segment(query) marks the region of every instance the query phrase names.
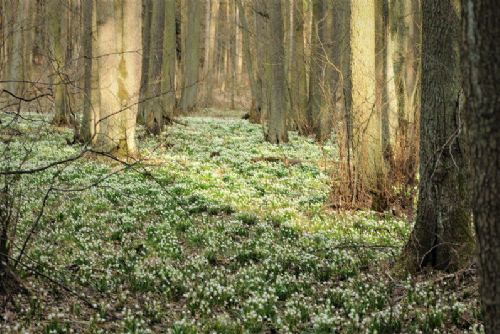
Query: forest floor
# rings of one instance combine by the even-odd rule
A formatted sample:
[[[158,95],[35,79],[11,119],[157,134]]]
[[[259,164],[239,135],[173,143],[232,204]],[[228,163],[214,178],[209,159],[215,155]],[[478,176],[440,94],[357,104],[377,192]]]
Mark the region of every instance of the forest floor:
[[[260,126],[219,113],[221,117],[184,117],[159,138],[149,137],[139,130],[141,161],[125,164],[89,153],[71,163],[57,166],[16,180],[21,220],[17,227],[18,242],[24,239],[43,205],[44,213],[19,272],[29,293],[15,294],[0,312],[0,332],[81,333],[146,333],[150,332],[195,333],[287,333],[482,333],[474,273],[472,269],[451,275],[444,274],[398,278],[390,270],[412,228],[405,219],[367,211],[335,212],[328,209],[329,173],[336,150],[332,142],[321,146],[292,132],[289,145],[273,146],[264,141]],[[24,169],[45,164],[79,154],[82,146],[66,144],[72,138],[69,130],[49,127],[41,116],[31,116],[39,121],[23,121],[15,127],[22,134],[10,142],[9,160],[1,161],[2,169],[19,161],[29,152],[29,160],[22,165]],[[50,189],[46,204],[42,205],[44,195]],[[2,153],[6,144],[2,138]]]

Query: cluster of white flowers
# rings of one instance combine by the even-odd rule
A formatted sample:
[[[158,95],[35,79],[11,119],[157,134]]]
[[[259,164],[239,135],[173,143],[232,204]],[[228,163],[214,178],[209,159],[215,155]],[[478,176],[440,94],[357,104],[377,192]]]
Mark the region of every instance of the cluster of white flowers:
[[[32,332],[70,331],[75,324],[89,324],[85,330],[92,333],[106,332],[145,333],[169,327],[171,333],[221,332],[250,332],[387,333],[394,332],[431,333],[453,325],[468,333],[485,333],[479,322],[478,302],[453,293],[453,287],[418,281],[410,277],[395,283],[380,272],[365,273],[365,269],[393,257],[393,253],[384,249],[354,249],[341,247],[350,243],[402,245],[411,227],[404,220],[378,216],[371,212],[331,213],[323,208],[330,187],[328,173],[317,164],[326,155],[333,156],[337,149],[330,142],[323,149],[309,139],[291,133],[291,143],[278,147],[264,142],[259,127],[240,120],[227,121],[187,118],[188,127],[172,126],[164,139],[172,146],[167,150],[155,150],[158,140],[150,137],[140,142],[140,150],[160,165],[148,167],[156,181],[130,170],[114,174],[98,186],[82,192],[54,193],[50,198],[40,231],[29,250],[30,259],[37,262],[43,272],[51,274],[97,305],[98,313],[75,299],[79,307],[53,307],[72,302],[55,298],[54,288],[44,289],[48,283],[31,276],[29,288],[37,293],[31,298],[17,296],[20,306],[14,321],[0,324],[0,333],[17,333],[29,328]],[[50,184],[53,170],[24,178],[18,235],[25,236],[40,207],[39,193]],[[119,166],[85,159],[65,168],[60,181],[60,187],[73,187],[100,180],[103,175],[116,170]],[[65,139],[70,133],[48,132],[45,140],[34,143],[33,159],[26,166],[35,166],[78,152],[78,146],[67,146]],[[299,164],[262,161],[263,156],[301,160]],[[13,143],[13,150],[23,150],[23,143]],[[24,155],[12,152],[18,160]]]

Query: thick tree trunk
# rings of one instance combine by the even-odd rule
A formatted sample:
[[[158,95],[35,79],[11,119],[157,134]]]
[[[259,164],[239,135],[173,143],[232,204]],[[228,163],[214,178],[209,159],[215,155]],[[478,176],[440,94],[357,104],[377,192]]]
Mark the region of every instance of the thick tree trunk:
[[[149,133],[157,135],[162,131],[164,119],[162,101],[163,98],[161,85],[162,75],[164,37],[165,17],[165,1],[153,1],[153,11],[151,20],[150,35],[150,40],[149,44],[150,52],[148,69],[149,73],[148,75],[147,92],[148,100],[144,103],[145,109],[146,127]]]
[[[198,0],[187,0],[187,11],[189,14],[189,21],[187,25],[186,40],[186,48],[183,54],[184,60],[183,64],[184,66],[183,71],[184,75],[183,86],[180,105],[183,112],[190,112],[196,109],[197,103],[198,85],[199,87],[198,76],[198,72],[200,60],[200,38],[201,24],[202,2]]]
[[[480,277],[480,288],[482,304],[484,312],[485,333],[500,333],[500,198],[500,103],[500,83],[498,79],[500,75],[500,27],[498,20],[500,9],[497,2],[493,0],[465,0],[463,13],[464,27],[464,88],[466,96],[465,115],[465,125],[468,141],[471,177],[472,203],[479,253]]]
[[[96,49],[98,60],[100,96],[100,111],[99,128],[96,139],[96,145],[101,150],[122,156],[135,156],[137,152],[135,141],[135,125],[140,84],[141,56],[137,51],[141,49],[141,6],[140,2],[132,0],[117,2],[107,1],[97,1],[96,11],[97,15],[97,27],[98,33]]]
[[[460,99],[461,80],[459,51],[461,46],[460,1],[454,0],[428,1],[423,2],[423,38],[422,107],[420,133],[420,183],[416,223],[403,255],[404,264],[412,272],[427,266],[450,271],[458,269],[468,262],[474,246],[471,230],[471,212],[468,205],[468,195],[465,183],[465,163],[462,150],[463,146],[460,128],[461,124],[459,110],[461,104]]]

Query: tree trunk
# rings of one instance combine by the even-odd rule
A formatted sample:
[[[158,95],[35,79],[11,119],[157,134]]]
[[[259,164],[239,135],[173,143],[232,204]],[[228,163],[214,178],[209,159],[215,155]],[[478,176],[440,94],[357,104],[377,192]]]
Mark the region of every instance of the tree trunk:
[[[176,68],[176,7],[175,0],[166,0],[165,9],[165,25],[163,51],[162,85],[161,87],[163,95],[163,105],[165,121],[168,122],[173,120],[176,102],[175,88]]]
[[[394,88],[396,107],[396,120],[393,127],[394,131],[391,137],[393,141],[393,177],[406,189],[403,193],[410,193],[416,182],[416,175],[418,163],[418,117],[420,109],[419,103],[420,81],[420,49],[421,41],[420,26],[421,22],[419,1],[411,1],[397,0],[390,3],[390,41],[393,51],[387,56],[391,57],[392,65],[390,77],[394,77]],[[412,195],[406,201],[408,206],[412,205]]]
[[[354,165],[356,171],[355,196],[360,205],[378,209],[381,197],[384,193],[386,170],[382,153],[382,132],[381,113],[376,107],[376,88],[375,17],[375,0],[370,0],[362,3],[357,1],[352,1],[351,24],[351,42],[352,90],[353,148]]]
[[[9,20],[5,23],[9,29],[6,33],[11,35],[7,39],[6,58],[6,69],[5,69],[7,80],[6,88],[11,92],[20,96],[23,86],[21,82],[24,78],[23,74],[22,41],[22,2],[17,2],[16,4],[12,3],[6,6],[6,18]]]
[[[92,72],[93,60],[92,62],[93,54],[92,49],[93,3],[95,1],[86,1],[82,3],[83,25],[82,47],[84,60],[84,84],[83,107],[82,123],[81,130],[82,140],[86,143],[90,143],[92,140],[95,134],[94,124],[95,120],[92,103]]]
[[[151,42],[151,29],[153,9],[153,0],[142,0],[142,61],[139,100],[140,102],[138,108],[138,122],[142,124],[146,123],[146,116],[145,112],[146,106],[145,102],[148,97],[149,75],[150,71],[149,70],[151,50],[150,46]]]
[[[265,127],[269,118],[270,84],[266,70],[268,67],[264,66],[269,60],[269,50],[271,44],[269,34],[269,29],[267,29],[267,20],[265,15],[268,15],[263,0],[254,0],[254,5],[257,10],[253,10],[253,14],[254,22],[253,22],[255,37],[255,44],[256,74],[257,84],[262,101],[260,112],[260,120]]]
[[[460,84],[461,80],[459,51],[461,46],[460,1],[454,0],[428,1],[423,2],[423,38],[422,107],[420,133],[420,183],[416,223],[403,255],[404,264],[411,271],[416,271],[426,266],[451,271],[458,269],[467,263],[474,247],[471,229],[471,213],[468,203],[465,174],[465,163],[462,151],[463,146],[460,129]]]
[[[189,21],[187,25],[186,42],[186,48],[183,53],[184,61],[184,66],[183,70],[184,74],[183,86],[180,105],[183,112],[190,112],[196,109],[198,88],[198,74],[200,59],[200,37],[201,25],[202,3],[198,0],[187,0],[187,11],[189,14]]]
[[[138,96],[140,85],[141,57],[137,51],[141,49],[141,3],[133,0],[120,1],[122,2],[97,1],[96,11],[97,15],[97,25],[98,35],[96,43],[96,51],[98,59],[100,98],[100,110],[99,129],[96,140],[96,144],[99,149],[120,156],[135,156],[137,152],[135,141],[135,125],[137,113]]]
[[[147,96],[148,100],[144,103],[145,107],[144,111],[146,120],[146,127],[149,133],[159,135],[163,128],[163,123],[164,119],[162,101],[163,98],[161,89],[162,74],[164,37],[165,17],[165,1],[153,1],[152,8],[153,6],[150,31],[150,39],[149,46],[150,52],[148,70]]]
[[[219,19],[219,8],[220,0],[212,0],[211,3],[211,15],[210,13],[211,20],[208,45],[208,56],[206,60],[206,72],[204,77],[206,90],[205,95],[205,107],[211,106],[213,101],[213,88],[215,80],[215,74],[217,70],[216,62],[217,48],[217,27],[220,23]]]
[[[229,46],[230,50],[230,62],[229,66],[230,76],[230,88],[231,92],[230,101],[230,107],[233,111],[235,108],[235,104],[236,82],[236,69],[237,55],[236,51],[237,43],[236,37],[237,35],[237,31],[235,9],[235,5],[234,1],[230,1],[232,2],[228,2],[228,20],[230,32],[229,36],[230,42]]]
[[[311,57],[309,89],[309,110],[308,114],[310,130],[314,133],[318,141],[324,141],[331,135],[333,124],[333,73],[332,58],[333,52],[332,48],[333,44],[333,19],[332,4],[330,1],[318,0],[313,0],[313,14],[311,44]]]
[[[464,114],[466,133],[468,140],[471,178],[472,204],[478,242],[480,274],[480,290],[486,333],[500,333],[500,204],[500,106],[498,102],[500,98],[500,46],[498,42],[500,38],[500,26],[497,21],[500,14],[498,3],[492,0],[464,0],[463,18],[464,22],[464,37],[465,41],[463,50],[464,80],[464,88],[466,96],[466,101]]]
[[[285,95],[285,75],[284,62],[285,60],[283,22],[281,1],[271,1],[264,4],[261,2],[263,8],[267,14],[267,28],[269,31],[270,41],[268,62],[265,65],[270,88],[270,95],[268,111],[268,121],[265,134],[266,140],[274,144],[280,144],[288,142],[288,135],[286,127],[286,111],[287,109]]]
[[[316,133],[318,136],[321,120],[321,110],[324,103],[324,90],[323,90],[325,82],[323,78],[325,57],[324,51],[322,34],[324,30],[325,18],[325,4],[323,0],[313,0],[312,5],[313,12],[311,38],[311,55],[309,87],[309,94],[307,118],[307,133],[309,134]]]
[[[69,42],[66,38],[67,26],[67,16],[70,12],[64,6],[61,13],[61,0],[50,0],[48,13],[50,40],[51,41],[50,58],[52,66],[52,79],[54,94],[54,116],[53,123],[58,126],[67,126],[71,124],[70,115],[70,110],[68,109],[67,100],[68,93],[67,86],[67,80],[66,55],[64,41]]]
[[[301,134],[305,134],[307,126],[307,108],[308,96],[307,87],[306,68],[304,40],[304,1],[300,0],[293,0],[292,4],[293,20],[293,37],[290,62],[291,66],[290,75],[291,104],[292,118],[294,125]]]
[[[246,15],[244,6],[240,0],[235,0],[238,7],[240,20],[242,27],[242,38],[244,57],[246,67],[248,74],[252,98],[252,105],[249,114],[249,118],[250,122],[255,123],[260,123],[260,114],[262,103],[262,93],[257,81],[258,79],[255,72],[255,65],[250,43],[250,37],[249,26]]]
[[[391,167],[393,158],[392,154],[390,126],[389,112],[390,112],[388,87],[389,83],[387,72],[388,48],[388,26],[389,14],[388,12],[389,0],[377,0],[376,5],[376,110],[381,114],[382,132],[382,152],[387,168]]]

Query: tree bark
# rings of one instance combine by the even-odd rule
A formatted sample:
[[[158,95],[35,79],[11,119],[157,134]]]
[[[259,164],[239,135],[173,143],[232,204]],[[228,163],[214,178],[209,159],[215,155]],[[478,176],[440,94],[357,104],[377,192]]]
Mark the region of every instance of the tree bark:
[[[141,33],[141,3],[134,0],[125,0],[120,2],[104,1],[98,1],[96,6],[98,35],[96,43],[96,48],[98,60],[100,96],[100,112],[99,127],[96,138],[96,145],[100,150],[121,156],[137,156],[137,151],[135,140],[135,125],[137,114],[137,108],[140,83],[141,57],[138,51],[142,48]]]
[[[95,118],[92,108],[92,70],[93,62],[92,41],[93,33],[92,35],[93,5],[93,1],[86,1],[82,3],[83,25],[82,47],[84,60],[84,84],[83,107],[82,123],[81,130],[82,140],[86,143],[90,143],[95,135],[94,122]]]
[[[253,23],[255,35],[255,47],[256,51],[255,55],[256,63],[256,76],[258,89],[260,90],[260,94],[262,101],[260,112],[260,120],[263,124],[265,126],[268,121],[269,113],[270,87],[270,83],[268,79],[267,69],[269,68],[264,65],[271,60],[269,60],[270,39],[269,34],[269,29],[267,29],[267,24],[268,14],[265,7],[266,4],[261,0],[254,0],[254,6],[253,15],[254,21]]]
[[[285,72],[284,63],[285,59],[282,8],[281,0],[277,1],[271,1],[262,6],[266,9],[269,33],[270,39],[269,56],[269,60],[265,65],[270,85],[270,95],[268,111],[269,116],[265,134],[266,140],[274,144],[280,144],[288,142],[288,135],[286,127],[286,111],[287,109],[285,95]]]
[[[290,43],[294,46],[291,49],[291,58],[290,62],[291,66],[290,74],[291,106],[293,126],[295,128],[302,134],[306,134],[307,122],[307,110],[308,96],[307,85],[305,51],[304,40],[304,21],[305,17],[303,0],[292,0],[291,8],[293,15],[293,39]]]
[[[175,0],[166,0],[165,9],[165,25],[163,49],[164,55],[163,54],[162,82],[161,87],[163,95],[163,105],[165,121],[168,122],[173,120],[176,103],[176,88],[175,84],[176,78],[176,22],[175,18],[176,16],[176,7]]]
[[[411,1],[397,0],[390,2],[390,13],[389,17],[390,23],[390,41],[392,48],[388,55],[391,59],[392,65],[390,77],[394,77],[393,83],[394,87],[396,115],[391,136],[394,165],[392,175],[407,189],[405,193],[410,193],[416,182],[416,177],[418,162],[418,117],[420,110],[420,51],[421,39],[420,29],[421,19],[419,1]],[[412,200],[411,196],[407,200],[407,206],[411,206]]]
[[[66,59],[65,45],[62,43],[66,39],[66,44],[70,42],[65,38],[67,34],[67,16],[69,12],[66,7],[62,7],[63,12],[61,16],[61,0],[50,0],[49,5],[49,30],[51,41],[50,57],[52,66],[52,80],[54,92],[54,113],[53,123],[58,126],[66,126],[71,125],[70,112],[67,102],[69,92],[68,91]]]
[[[142,101],[146,101],[148,97],[149,75],[150,71],[149,70],[151,50],[150,48],[151,40],[151,30],[153,7],[153,0],[142,0],[142,61],[140,85],[139,101],[140,101],[138,108],[138,122],[142,124],[146,123],[146,113],[145,115],[146,104]]]
[[[162,87],[161,89],[163,57],[165,17],[165,1],[153,1],[152,8],[153,6],[150,31],[150,37],[149,48],[150,52],[148,69],[149,73],[148,75],[147,92],[148,100],[144,103],[145,107],[144,111],[146,120],[146,127],[149,133],[159,135],[163,128],[164,118],[162,102]]]
[[[389,49],[388,41],[389,1],[387,0],[377,0],[376,5],[376,79],[376,108],[381,115],[382,131],[382,152],[387,168],[391,168],[393,157],[391,142],[390,124],[389,113],[390,112],[388,87],[389,83],[387,72],[388,62],[387,64]]]
[[[333,128],[333,110],[334,84],[333,48],[333,35],[338,33],[334,31],[333,16],[333,5],[332,1],[317,0],[313,0],[313,14],[311,44],[311,66],[309,84],[309,112],[308,114],[310,130],[315,134],[318,141],[324,141],[330,136]]]
[[[466,133],[468,140],[468,148],[471,177],[472,205],[478,243],[480,274],[480,290],[482,305],[484,312],[485,333],[500,333],[500,258],[500,140],[500,84],[498,79],[500,75],[500,26],[498,22],[500,11],[497,2],[492,0],[465,0],[462,15],[464,26],[463,32],[465,41],[463,50],[464,80],[464,87],[466,98],[464,114]]]
[[[449,271],[457,270],[468,262],[474,246],[471,230],[471,213],[468,203],[465,172],[465,163],[462,150],[461,121],[459,110],[461,104],[460,97],[461,92],[460,55],[461,40],[460,1],[456,0],[423,1],[423,38],[422,107],[420,131],[420,178],[417,216],[414,228],[403,254],[403,261],[409,271],[417,271],[426,266]]]
[[[5,69],[7,80],[6,88],[13,93],[19,95],[23,87],[21,82],[24,78],[23,74],[22,41],[22,3],[19,2],[15,4],[13,3],[5,6],[7,20],[6,25],[10,29],[6,32],[11,35],[7,38],[6,55],[6,69]]]
[[[325,52],[323,34],[325,30],[326,8],[326,2],[322,0],[313,0],[312,4],[313,8],[313,13],[311,37],[311,57],[309,87],[309,94],[307,118],[307,132],[310,134],[315,133],[317,138],[321,137],[320,133],[321,123],[321,114],[325,99],[326,83],[324,75],[325,71]]]
[[[257,80],[258,80],[253,57],[250,42],[250,35],[249,26],[246,15],[245,8],[240,0],[235,0],[238,7],[240,20],[242,27],[242,47],[244,52],[244,56],[246,67],[248,74],[252,98],[252,105],[249,114],[249,121],[253,123],[259,123],[261,117],[260,113],[263,101],[262,100],[262,93]]]
[[[204,76],[203,74],[205,92],[204,95],[204,106],[207,107],[211,106],[213,102],[213,98],[212,94],[215,78],[216,69],[217,41],[217,26],[219,23],[219,0],[210,0],[210,9],[206,9],[210,11],[210,23],[208,29],[208,39],[206,42],[207,46],[205,63],[204,64]]]
[[[352,89],[353,153],[355,172],[355,199],[362,206],[370,206],[374,209],[378,209],[379,201],[384,192],[386,170],[382,153],[382,133],[381,112],[376,107],[376,73],[375,32],[376,28],[375,21],[375,0],[371,0],[364,2],[352,1],[351,22],[351,53]]]
[[[202,3],[198,0],[187,0],[187,11],[189,14],[189,21],[187,25],[186,40],[186,48],[183,54],[184,60],[184,66],[183,70],[184,74],[183,87],[181,94],[181,100],[180,104],[183,112],[190,112],[196,109],[197,104],[198,84],[198,73],[200,61],[200,39],[201,25]]]

